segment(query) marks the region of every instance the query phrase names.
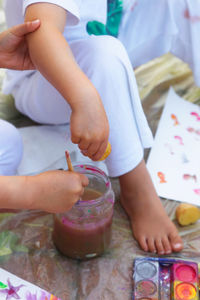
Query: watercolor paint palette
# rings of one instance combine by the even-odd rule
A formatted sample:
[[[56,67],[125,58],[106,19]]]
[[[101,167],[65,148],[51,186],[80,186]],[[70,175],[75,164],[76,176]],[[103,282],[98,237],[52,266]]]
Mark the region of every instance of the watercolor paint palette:
[[[199,281],[198,264],[194,262],[180,260],[160,258],[137,258],[134,262],[134,271],[133,276],[134,284],[133,299],[136,300],[199,300]]]

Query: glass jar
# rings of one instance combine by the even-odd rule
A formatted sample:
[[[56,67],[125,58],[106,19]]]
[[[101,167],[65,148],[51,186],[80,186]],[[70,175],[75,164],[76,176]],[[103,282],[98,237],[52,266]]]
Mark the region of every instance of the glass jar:
[[[111,238],[111,230],[114,202],[114,192],[113,192],[110,180],[104,172],[98,168],[90,165],[78,165],[74,167],[74,171],[81,173],[87,176],[89,180],[89,184],[86,188],[83,196],[73,207],[70,211],[54,215],[54,221],[53,240],[56,246],[61,253],[71,258],[80,259],[86,259],[95,257],[101,255],[109,246]]]

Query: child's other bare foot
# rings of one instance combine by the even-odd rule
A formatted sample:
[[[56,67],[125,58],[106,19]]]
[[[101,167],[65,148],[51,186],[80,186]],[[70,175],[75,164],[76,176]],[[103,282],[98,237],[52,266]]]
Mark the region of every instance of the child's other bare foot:
[[[183,247],[182,241],[175,226],[168,217],[160,200],[157,195],[144,161],[142,161],[134,170],[124,175],[120,176],[121,196],[121,202],[130,219],[134,236],[143,250],[155,253],[162,255],[181,251]]]

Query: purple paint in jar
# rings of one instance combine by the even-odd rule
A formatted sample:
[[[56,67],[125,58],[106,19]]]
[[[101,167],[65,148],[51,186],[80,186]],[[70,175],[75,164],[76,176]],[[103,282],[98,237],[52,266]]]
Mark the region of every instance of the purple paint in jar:
[[[89,180],[89,184],[84,193],[83,197],[75,204],[71,210],[65,213],[55,214],[54,217],[53,241],[58,250],[63,254],[71,258],[78,259],[86,259],[96,257],[104,253],[109,246],[111,240],[112,230],[112,222],[114,202],[115,198],[110,181],[106,174],[103,171],[96,167],[88,165],[79,165],[74,167],[74,171],[81,173],[87,176]]]

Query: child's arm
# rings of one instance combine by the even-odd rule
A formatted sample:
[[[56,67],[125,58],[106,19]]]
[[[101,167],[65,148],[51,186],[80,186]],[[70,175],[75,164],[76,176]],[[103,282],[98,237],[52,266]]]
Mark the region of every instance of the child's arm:
[[[33,62],[39,70],[55,88],[59,91],[69,104],[72,110],[71,121],[71,132],[72,142],[76,143],[81,150],[87,150],[87,155],[93,159],[98,161],[105,152],[108,141],[109,130],[108,121],[99,95],[97,91],[85,74],[81,70],[77,64],[73,56],[69,46],[62,34],[66,21],[66,11],[62,8],[53,4],[45,3],[39,3],[28,6],[26,13],[25,21],[30,21],[36,18],[41,19],[41,25],[37,32],[32,33],[28,37],[28,42],[30,54]]]
[[[84,187],[88,185],[88,179],[83,174],[79,174],[74,172],[64,171],[49,171],[33,176],[0,176],[0,208],[15,209],[38,209],[53,213],[60,212],[64,212],[72,208],[73,205],[79,200],[82,195],[84,191]]]

